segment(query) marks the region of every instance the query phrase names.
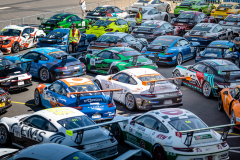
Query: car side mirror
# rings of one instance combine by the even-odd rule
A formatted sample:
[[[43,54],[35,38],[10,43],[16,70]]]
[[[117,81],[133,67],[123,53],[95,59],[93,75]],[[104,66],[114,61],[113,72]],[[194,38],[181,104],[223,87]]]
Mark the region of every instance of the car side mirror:
[[[135,125],[135,121],[133,119],[130,123],[130,125],[134,125],[133,126]]]
[[[108,81],[111,81],[112,79],[112,77],[110,77],[109,76]]]
[[[224,91],[223,93],[224,95],[228,95],[228,91]]]
[[[25,37],[29,36],[30,38],[29,34],[25,33],[21,36]]]

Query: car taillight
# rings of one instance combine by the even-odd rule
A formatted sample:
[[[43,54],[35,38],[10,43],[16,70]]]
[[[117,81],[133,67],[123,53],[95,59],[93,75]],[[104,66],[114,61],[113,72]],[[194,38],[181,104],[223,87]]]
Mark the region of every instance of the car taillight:
[[[147,51],[145,50],[143,51],[141,51],[141,53],[145,53]]]
[[[111,104],[107,104],[109,108],[112,107],[116,106],[115,105],[114,103],[109,103]]]
[[[174,53],[165,53],[165,55],[172,55]]]
[[[193,148],[181,148],[173,147],[174,150],[185,152],[193,152]]]
[[[61,69],[62,70],[67,69],[67,66],[63,67],[58,67],[55,69]]]
[[[201,56],[197,56],[196,59],[201,59],[202,57]]]
[[[226,24],[225,20],[223,23],[224,24]]]
[[[30,76],[31,75],[28,71],[27,74],[28,75]]]
[[[237,23],[234,23],[234,25],[237,25]]]
[[[221,143],[221,144],[223,147],[227,147],[228,146],[227,142],[223,142],[225,143]]]
[[[132,33],[133,36],[135,33]]]
[[[113,29],[111,27],[110,29],[106,29],[105,31],[113,31]]]
[[[212,11],[213,14],[215,11]]]
[[[114,137],[109,140],[113,143],[116,142],[116,139]]]
[[[105,11],[105,14],[107,14],[107,11]]]
[[[82,110],[84,108],[81,106],[77,106],[79,107],[72,107],[78,110]]]
[[[155,98],[156,96],[156,94],[140,94],[141,96],[151,98]]]
[[[86,65],[84,63],[80,63],[82,64],[80,65],[84,67]]]

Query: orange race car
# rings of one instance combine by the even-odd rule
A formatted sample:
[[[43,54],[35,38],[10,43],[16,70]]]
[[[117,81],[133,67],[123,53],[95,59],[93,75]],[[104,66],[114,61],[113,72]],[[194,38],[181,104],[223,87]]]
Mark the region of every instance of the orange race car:
[[[2,54],[16,53],[20,50],[28,48],[35,47],[36,44],[38,40],[38,37],[46,36],[46,35],[43,31],[38,29],[34,27],[27,26],[21,25],[9,25],[2,29],[0,33],[0,50],[4,53]]]
[[[218,109],[219,111],[223,111],[224,110],[230,119],[230,123],[235,124],[239,124],[239,125],[234,127],[240,130],[240,89],[240,85],[239,85],[232,89],[226,88],[225,88],[221,90],[219,95],[218,102]]]

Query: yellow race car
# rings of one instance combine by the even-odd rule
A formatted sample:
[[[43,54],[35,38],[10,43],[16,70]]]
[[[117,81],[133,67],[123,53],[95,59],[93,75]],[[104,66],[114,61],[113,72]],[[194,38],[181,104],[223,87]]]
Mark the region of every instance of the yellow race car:
[[[224,2],[217,7],[217,8],[212,10],[211,15],[212,16],[216,17],[214,18],[219,20],[221,19],[225,19],[229,14],[236,14],[240,13],[240,5],[239,3],[229,2]]]
[[[98,37],[99,37],[105,33],[112,32],[125,32],[127,33],[131,31],[132,30],[132,26],[131,28],[126,21],[120,18],[101,18],[94,24],[93,25],[89,25],[88,29],[86,30],[86,34],[94,34]]]

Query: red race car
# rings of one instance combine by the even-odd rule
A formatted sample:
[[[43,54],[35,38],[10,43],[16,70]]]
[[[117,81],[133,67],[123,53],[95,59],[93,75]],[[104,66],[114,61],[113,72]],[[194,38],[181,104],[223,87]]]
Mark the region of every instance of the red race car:
[[[193,11],[184,11],[186,12],[182,12],[177,18],[173,18],[171,22],[172,25],[175,26],[181,27],[181,28],[186,30],[191,30],[196,24],[201,23],[215,23],[216,21],[214,17],[212,16],[208,16],[205,14],[201,12]]]

